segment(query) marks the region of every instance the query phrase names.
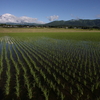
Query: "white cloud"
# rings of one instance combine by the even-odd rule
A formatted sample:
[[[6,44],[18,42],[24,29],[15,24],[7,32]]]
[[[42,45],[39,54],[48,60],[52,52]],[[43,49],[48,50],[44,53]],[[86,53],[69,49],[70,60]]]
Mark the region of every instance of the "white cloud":
[[[11,23],[33,23],[44,24],[46,22],[40,21],[39,22],[37,18],[26,17],[28,16],[17,17],[13,15],[7,13],[0,16],[0,23],[8,23],[6,22]]]
[[[72,16],[75,20],[79,20],[80,18],[79,17],[72,14],[71,13],[71,18]]]
[[[99,14],[95,16],[97,17],[95,18],[100,18],[100,14]]]
[[[47,17],[49,21],[53,21],[58,19],[60,17],[58,15],[55,15]]]

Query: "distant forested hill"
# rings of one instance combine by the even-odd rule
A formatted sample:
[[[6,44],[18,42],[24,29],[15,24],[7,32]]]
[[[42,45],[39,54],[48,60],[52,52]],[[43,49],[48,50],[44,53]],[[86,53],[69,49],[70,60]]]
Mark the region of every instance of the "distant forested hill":
[[[63,21],[64,20],[59,21],[55,21],[45,24],[47,26],[81,26],[94,27],[100,27],[100,19],[90,20],[86,19],[88,20],[78,19],[80,20],[75,20]]]

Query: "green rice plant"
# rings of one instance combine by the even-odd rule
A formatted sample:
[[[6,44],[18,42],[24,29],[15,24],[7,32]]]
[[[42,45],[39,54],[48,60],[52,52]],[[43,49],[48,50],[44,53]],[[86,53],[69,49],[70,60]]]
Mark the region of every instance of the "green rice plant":
[[[26,68],[23,66],[22,67],[24,71],[24,75],[22,76],[24,76],[25,84],[27,87],[28,95],[29,99],[32,99],[32,86],[31,88],[30,83],[28,77]]]
[[[84,82],[83,80],[85,87],[87,83],[85,79]]]
[[[61,91],[61,100],[64,100],[65,96]]]
[[[70,88],[70,93],[72,96],[73,92],[73,91],[71,87]]]
[[[45,100],[49,100],[49,92],[46,88],[45,90],[44,88],[43,93],[45,97]]]
[[[100,82],[96,82],[95,89],[98,89],[100,86]]]
[[[20,86],[18,76],[16,74],[16,84],[15,88],[16,90],[15,95],[16,93],[17,97],[20,97]]]
[[[59,85],[60,83],[60,79],[58,77],[57,82]]]
[[[6,95],[8,95],[10,91],[10,82],[11,78],[10,67],[9,60],[6,58],[7,66],[8,68],[6,72],[7,78],[5,86],[5,91]],[[7,55],[5,55],[6,56],[7,58]]]
[[[100,100],[100,97],[97,97],[96,100]]]
[[[16,70],[16,74],[19,75],[20,71],[18,67],[18,62],[17,64],[13,58],[12,53],[10,47],[8,47],[10,53],[10,57],[13,63]],[[13,49],[15,48],[13,47],[12,47]]]
[[[65,84],[61,84],[63,88],[64,90],[65,88]]]
[[[94,89],[94,85],[91,86],[91,90],[93,93]]]
[[[57,87],[56,91],[57,89],[57,95],[59,98],[61,93],[59,92],[61,92]]]
[[[3,51],[4,47],[4,43],[2,43],[3,46],[2,47],[0,60],[0,81],[1,79],[1,75],[3,71],[3,53],[4,55]]]

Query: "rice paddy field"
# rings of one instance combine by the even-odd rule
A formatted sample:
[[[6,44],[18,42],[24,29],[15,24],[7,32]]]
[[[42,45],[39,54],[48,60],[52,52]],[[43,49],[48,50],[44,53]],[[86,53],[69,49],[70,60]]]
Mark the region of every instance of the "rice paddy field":
[[[98,31],[81,31],[79,30],[74,32],[74,30],[72,31],[51,31],[39,31],[35,32],[19,31],[14,31],[10,29],[1,29],[0,34],[0,100],[100,100],[100,32]]]

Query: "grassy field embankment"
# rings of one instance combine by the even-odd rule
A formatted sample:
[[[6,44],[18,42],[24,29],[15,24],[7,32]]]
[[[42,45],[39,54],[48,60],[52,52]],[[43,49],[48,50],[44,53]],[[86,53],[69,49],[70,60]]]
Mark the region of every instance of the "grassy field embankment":
[[[25,32],[23,33],[27,32],[25,33],[30,32],[100,32],[100,30],[95,30],[97,29],[92,30],[86,29],[87,30],[83,29],[71,29],[57,28],[0,28],[0,33],[21,33]]]

